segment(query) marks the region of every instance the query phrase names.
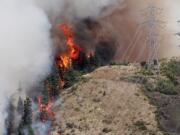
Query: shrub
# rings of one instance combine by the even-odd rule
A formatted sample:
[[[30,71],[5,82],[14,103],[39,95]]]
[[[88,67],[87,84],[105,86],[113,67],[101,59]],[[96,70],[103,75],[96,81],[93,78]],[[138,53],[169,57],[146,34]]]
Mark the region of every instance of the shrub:
[[[143,84],[147,83],[147,78],[146,78],[143,76],[137,75],[133,75],[135,76],[126,76],[120,77],[120,81],[121,80],[134,83],[138,83]]]
[[[174,59],[173,59],[168,62],[166,62],[162,63],[161,68],[161,70],[162,74],[163,74],[169,78],[174,84],[177,84],[177,77],[180,76],[180,61],[178,61]]]
[[[143,68],[140,72],[140,74],[147,76],[153,75],[153,72],[149,69],[147,69]]]
[[[108,133],[112,131],[112,129],[108,128],[103,128],[102,131],[104,133]]]
[[[145,83],[144,82],[144,86],[146,90],[150,92],[155,91],[155,88],[156,86],[149,82]]]
[[[108,65],[119,65],[128,66],[129,64],[129,62],[128,61],[125,61],[121,62],[112,62]]]
[[[175,85],[169,80],[159,80],[157,83],[157,85],[155,89],[157,91],[164,94],[171,95],[176,95],[177,93]]]

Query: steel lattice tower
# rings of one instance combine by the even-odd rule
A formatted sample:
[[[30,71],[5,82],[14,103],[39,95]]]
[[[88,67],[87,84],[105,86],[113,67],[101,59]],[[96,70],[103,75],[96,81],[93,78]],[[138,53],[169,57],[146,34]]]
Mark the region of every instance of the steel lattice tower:
[[[145,43],[148,49],[148,56],[147,60],[148,64],[148,68],[152,69],[153,68],[158,70],[159,73],[159,67],[158,52],[159,44],[160,46],[159,40],[159,36],[158,32],[162,27],[163,21],[160,20],[159,17],[160,19],[162,9],[158,8],[159,7],[154,6],[153,2],[151,1],[148,7],[143,11],[145,18],[145,22],[143,22],[143,24],[147,29],[146,43]]]

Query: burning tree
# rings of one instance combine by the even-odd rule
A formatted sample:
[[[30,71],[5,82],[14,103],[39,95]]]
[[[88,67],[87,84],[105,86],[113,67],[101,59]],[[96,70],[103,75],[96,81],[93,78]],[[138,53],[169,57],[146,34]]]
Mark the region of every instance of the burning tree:
[[[20,114],[23,114],[23,109],[24,109],[23,105],[23,101],[21,97],[19,97],[17,108],[17,112]]]
[[[42,96],[37,97],[38,103],[39,118],[42,122],[51,121],[55,119],[55,115],[52,109],[54,102],[59,95],[60,89],[58,79],[59,79],[57,74],[58,74],[57,68],[54,65],[53,73],[48,77],[47,78],[43,83],[44,85],[42,93]]]
[[[57,62],[59,67],[64,70],[67,69],[68,69],[72,66],[72,62],[73,60],[77,60],[79,56],[80,51],[82,50],[79,45],[75,43],[75,39],[73,31],[71,27],[66,24],[62,24],[60,25],[59,26],[60,30],[62,30],[66,39],[67,51],[62,53],[58,56],[58,60]]]
[[[50,98],[49,98],[47,103],[43,103],[42,97],[39,97],[38,100],[38,106],[40,114],[40,120],[43,122],[45,122],[49,120],[54,120],[55,119],[55,115],[53,111],[52,110],[53,104],[53,100]]]
[[[58,25],[58,27],[63,33],[66,40],[66,46],[67,48],[65,52],[62,52],[58,54],[56,59],[58,70],[59,68],[60,84],[61,88],[63,88],[69,86],[70,86],[71,82],[72,81],[76,80],[74,76],[74,70],[83,71],[91,71],[92,67],[99,64],[95,64],[96,60],[94,58],[94,53],[85,52],[80,46],[80,45],[75,42],[75,35],[73,30],[69,25],[65,24],[60,24],[62,25]]]
[[[71,27],[66,24],[61,24],[60,26],[59,24],[59,29],[62,30],[66,39],[66,41],[67,51],[64,52],[58,55],[56,61],[57,61],[57,65],[59,68],[60,84],[62,88],[65,86],[64,76],[64,72],[69,69],[72,68],[72,61],[77,60],[79,57],[79,55],[82,49],[81,49],[79,45],[75,43],[75,40],[73,31]]]

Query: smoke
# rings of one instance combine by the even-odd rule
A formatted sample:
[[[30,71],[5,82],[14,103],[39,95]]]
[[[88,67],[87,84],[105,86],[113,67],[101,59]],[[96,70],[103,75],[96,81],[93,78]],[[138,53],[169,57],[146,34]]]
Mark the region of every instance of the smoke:
[[[180,10],[178,6],[180,4],[179,0],[159,0],[157,1],[153,0],[155,6],[156,6],[161,9],[161,14],[163,14],[159,16],[158,19],[164,22],[164,23],[158,32],[160,40],[159,45],[159,57],[162,58],[172,57],[176,56],[180,56],[180,52],[179,45],[180,41],[178,36],[175,34],[179,32],[180,28],[180,26],[177,21],[180,19]],[[133,1],[129,0],[125,0],[127,1],[127,6],[129,10],[131,13],[131,17],[133,18],[134,22],[134,24],[138,24],[142,22],[143,20],[142,12],[141,11],[147,7],[150,1],[138,0]]]
[[[48,134],[51,126],[51,122],[42,123],[40,122],[36,122],[38,123],[34,123],[32,127],[34,130],[35,131],[35,135],[44,135]]]
[[[180,4],[180,1],[178,0],[166,0],[165,4],[164,2],[165,13],[166,19],[165,18],[166,24],[166,33],[167,35],[165,41],[169,40],[169,44],[165,44],[164,48],[162,48],[162,55],[165,57],[180,56],[180,46],[179,48],[180,42],[180,37],[175,34],[180,32],[180,23],[178,23],[180,19],[180,9],[178,5]]]
[[[144,16],[143,15],[144,11],[148,6],[150,2],[150,1],[153,2],[156,7],[160,9],[161,14],[157,14],[157,19],[163,22],[161,27],[157,30],[159,46],[158,54],[159,58],[167,58],[176,56],[180,56],[180,47],[179,49],[180,42],[180,38],[175,34],[179,32],[180,32],[180,24],[176,21],[180,20],[180,10],[178,6],[180,4],[179,0],[157,0],[159,1],[153,0],[145,1],[143,0],[125,0],[125,7],[117,13],[117,11],[112,15],[108,17],[108,19],[102,23],[105,23],[109,28],[111,32],[112,33],[116,33],[115,35],[118,40],[119,48],[117,51],[115,59],[117,60],[121,59],[121,56],[123,56],[123,53],[126,52],[127,46],[131,45],[131,43],[138,28],[139,24],[142,24],[145,20]],[[131,53],[132,52],[130,56],[128,56],[130,60],[136,60],[140,61],[142,60],[146,60],[147,48],[143,49],[145,45],[144,38],[145,40],[145,36],[147,33],[146,28],[141,28],[141,33],[138,40],[136,46],[132,49]]]
[[[107,0],[96,1],[90,0],[92,1],[86,0],[87,1],[79,0],[75,0],[73,1],[69,0],[71,4],[69,6],[66,10],[65,15],[67,14],[67,18],[71,17],[73,19],[70,19],[72,23],[85,19],[89,18],[98,22],[99,26],[93,27],[92,30],[96,32],[96,36],[91,39],[98,40],[94,42],[98,42],[100,40],[109,39],[114,40],[111,42],[116,42],[117,50],[113,59],[117,61],[122,60],[123,56],[127,57],[127,60],[134,61],[138,61],[147,60],[148,54],[148,48],[145,43],[145,41],[147,34],[147,27],[141,27],[137,38],[135,46],[128,48],[128,46],[133,46],[132,42],[140,24],[142,26],[143,22],[146,21],[143,15],[143,10],[148,7],[150,1],[138,0],[115,0],[111,1]],[[153,3],[158,8],[162,9],[161,14],[157,14],[157,18],[162,21],[164,21],[164,25],[162,22],[162,28],[157,29],[159,48],[158,52],[159,58],[168,57],[179,56],[180,52],[179,45],[179,37],[175,33],[179,32],[180,26],[177,22],[180,18],[180,10],[178,6],[180,2],[177,0],[162,0],[156,1],[154,0]],[[128,55],[124,55],[129,48]],[[83,31],[80,28],[79,31]],[[83,29],[88,29],[84,27]]]
[[[122,0],[97,0],[99,1],[95,0],[68,0],[67,3],[70,7],[69,10],[69,14],[70,14],[75,17],[80,18],[88,18],[86,17],[94,18],[98,18],[106,15],[110,13],[116,8],[121,8],[119,7],[122,2],[124,1]]]
[[[52,52],[50,35],[49,31],[50,31],[51,26],[45,13],[31,1],[17,0],[0,0],[0,19],[1,17],[0,26],[0,64],[1,62],[0,70],[0,130],[0,135],[4,134],[5,131],[4,120],[6,117],[5,109],[8,102],[7,102],[11,95],[15,94],[20,84],[21,84],[22,89],[28,90],[32,86],[36,84],[44,78],[50,70]]]

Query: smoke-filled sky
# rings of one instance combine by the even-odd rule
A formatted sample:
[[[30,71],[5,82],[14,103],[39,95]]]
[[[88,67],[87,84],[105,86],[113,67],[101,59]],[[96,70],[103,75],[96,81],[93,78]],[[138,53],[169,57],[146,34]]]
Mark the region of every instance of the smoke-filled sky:
[[[178,20],[180,20],[180,7],[179,9],[180,1],[178,0],[160,0],[156,1],[154,0],[155,6],[156,6],[162,9],[161,14],[162,14],[160,18],[159,16],[159,20],[161,20],[165,22],[165,23],[162,29],[160,34],[161,42],[159,50],[161,57],[165,57],[180,56],[180,47],[179,49],[180,42],[179,37],[175,34],[180,31],[180,24],[178,24]],[[143,2],[145,3],[141,5],[141,8],[147,4],[147,2]],[[139,1],[141,3],[143,3],[142,0],[136,0]]]
[[[166,14],[165,13],[166,18],[165,20],[167,23],[167,33],[171,36],[167,37],[167,41],[168,39],[170,40],[170,44],[165,46],[167,46],[167,48],[163,50],[163,54],[165,57],[167,53],[168,54],[169,57],[170,56],[174,56],[172,55],[179,56],[180,54],[180,46],[179,48],[180,42],[180,38],[176,35],[174,34],[180,32],[180,23],[177,22],[180,20],[180,7],[179,9],[180,1],[178,0],[168,0],[165,4]],[[167,49],[170,48],[170,50],[168,51],[166,50],[169,50]],[[169,55],[168,53],[166,52],[169,52]]]
[[[51,46],[51,42],[49,30],[50,30],[51,26],[46,15],[43,10],[34,5],[32,1],[26,0],[0,0],[0,64],[0,123],[0,135],[2,135],[5,130],[4,125],[4,121],[6,113],[2,113],[5,112],[5,108],[8,103],[8,98],[17,91],[20,83],[23,89],[27,89],[31,86],[35,84],[39,81],[46,76],[47,72],[49,72],[51,63],[51,57],[52,51]]]
[[[20,83],[23,88],[27,90],[45,77],[50,70],[53,52],[51,35],[50,31],[53,20],[59,20],[63,23],[63,18],[67,18],[71,20],[76,19],[81,19],[89,17],[102,20],[101,21],[107,20],[103,27],[105,27],[112,23],[113,25],[121,28],[116,34],[117,38],[128,42],[119,42],[127,45],[132,38],[133,37],[127,35],[133,35],[137,25],[141,21],[140,10],[146,8],[147,1],[143,0],[0,0],[0,75],[0,135],[1,135],[5,132],[4,128],[5,110],[8,99],[12,94],[16,93]],[[166,27],[163,33],[165,37],[160,48],[161,56],[168,56],[179,55],[179,46],[180,39],[174,34],[180,30],[180,24],[178,25],[177,21],[180,20],[180,10],[179,6],[180,2],[179,0],[159,0],[155,5],[165,9],[163,11],[166,23]],[[113,13],[118,10],[116,17],[122,22],[120,27],[116,22],[117,19],[113,20]],[[118,38],[118,33],[121,33]]]

